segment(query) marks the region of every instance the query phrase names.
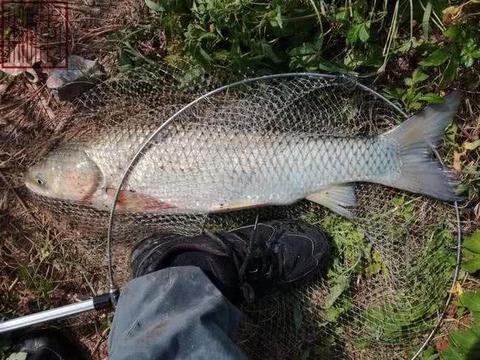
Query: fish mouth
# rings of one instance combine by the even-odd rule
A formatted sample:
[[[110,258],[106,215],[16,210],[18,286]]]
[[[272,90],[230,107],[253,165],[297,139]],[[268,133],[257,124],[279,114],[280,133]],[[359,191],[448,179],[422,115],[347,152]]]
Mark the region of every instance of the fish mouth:
[[[33,180],[33,176],[31,171],[30,169],[26,172],[24,173],[23,178],[23,182],[26,188],[30,191],[35,193],[38,192],[34,184]]]
[[[34,194],[41,195],[43,195],[43,192],[41,188],[36,184],[35,177],[34,172],[35,174],[35,168],[31,166],[23,175],[23,181],[24,185],[28,190]]]

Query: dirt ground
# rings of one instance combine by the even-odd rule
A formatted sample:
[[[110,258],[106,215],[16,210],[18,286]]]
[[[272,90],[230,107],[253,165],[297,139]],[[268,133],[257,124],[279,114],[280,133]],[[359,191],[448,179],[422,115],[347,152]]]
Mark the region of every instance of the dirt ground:
[[[84,238],[64,224],[52,221],[51,215],[42,211],[30,202],[22,185],[22,175],[26,168],[40,158],[61,140],[76,132],[79,125],[68,114],[68,106],[56,100],[45,86],[46,74],[40,73],[40,83],[32,84],[23,76],[16,77],[0,99],[0,314],[8,318],[66,304],[98,294],[106,289],[106,265],[104,259],[104,244],[100,239],[93,237]],[[108,73],[117,55],[108,47],[108,35],[126,25],[140,21],[142,14],[146,10],[140,1],[126,0],[111,2],[104,0],[76,1],[69,9],[68,21],[70,30],[69,53],[99,60]],[[82,342],[95,359],[107,359],[107,341],[110,318],[107,314],[81,317],[70,322],[72,329],[79,334]],[[458,142],[477,140],[480,132],[480,101],[477,93],[469,93],[465,102],[464,110],[457,120],[461,128],[461,137]],[[471,232],[478,224],[480,217],[480,204],[477,199],[465,204],[463,223],[465,232]],[[480,284],[474,279],[463,285],[468,288],[480,288]],[[441,333],[434,339],[440,343],[443,338]],[[455,319],[446,322],[459,322]]]

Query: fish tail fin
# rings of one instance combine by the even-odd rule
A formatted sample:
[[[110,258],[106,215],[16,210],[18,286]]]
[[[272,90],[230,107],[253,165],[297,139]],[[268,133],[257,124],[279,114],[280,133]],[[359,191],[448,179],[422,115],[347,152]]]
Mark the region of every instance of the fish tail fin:
[[[460,92],[453,92],[444,98],[444,103],[428,106],[395,128],[381,135],[382,137],[394,142],[400,147],[400,155],[401,170],[396,179],[385,184],[400,189],[431,196],[446,201],[456,201],[462,199],[455,194],[455,183],[453,174],[431,157],[432,148],[442,140],[444,131],[457,111],[461,99]]]

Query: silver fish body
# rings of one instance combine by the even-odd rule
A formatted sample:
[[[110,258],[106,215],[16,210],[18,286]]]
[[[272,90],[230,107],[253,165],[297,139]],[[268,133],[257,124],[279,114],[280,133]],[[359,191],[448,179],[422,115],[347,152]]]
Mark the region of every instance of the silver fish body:
[[[202,130],[193,129],[167,138],[148,147],[129,175],[124,189],[153,197],[187,212],[204,212],[266,204],[284,205],[318,192],[333,184],[362,181],[379,182],[386,179],[395,179],[399,172],[398,146],[391,142],[378,138],[364,139],[312,136],[305,134],[275,135],[266,137],[253,133],[236,134],[227,138],[211,140]],[[138,129],[136,134],[126,133],[115,141],[106,141],[105,145],[88,146],[84,151],[99,167],[104,175],[104,184],[116,184],[129,160],[148,133]]]
[[[431,145],[438,142],[456,110],[459,100],[456,94],[446,99],[445,104],[432,106],[387,133],[372,138],[357,138],[306,133],[306,132],[247,131],[223,125],[192,123],[173,125],[162,132],[147,146],[131,171],[119,197],[118,209],[135,212],[198,213],[222,211],[265,205],[285,205],[304,198],[320,203],[345,216],[351,216],[348,207],[355,205],[354,189],[348,184],[355,182],[373,182],[449,200],[456,198],[448,173],[428,157]],[[61,165],[55,164],[56,174],[51,175],[51,165],[40,164],[29,171],[27,186],[33,191],[39,191],[33,180],[37,177],[55,179],[55,183],[62,183],[63,190],[42,189],[44,196],[61,197],[82,188],[82,194],[70,198],[100,209],[109,209],[116,189],[128,164],[140,146],[153,130],[150,126],[134,126],[106,132],[88,142],[68,148],[59,149],[49,157],[65,158],[59,163],[74,164],[82,157],[82,173],[72,177],[75,181],[56,181],[62,176]]]

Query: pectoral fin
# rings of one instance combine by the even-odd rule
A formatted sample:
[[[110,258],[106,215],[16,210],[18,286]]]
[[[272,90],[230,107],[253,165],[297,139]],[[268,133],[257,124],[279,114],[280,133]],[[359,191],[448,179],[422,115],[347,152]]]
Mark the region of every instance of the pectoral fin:
[[[335,185],[321,191],[317,193],[312,194],[306,197],[306,199],[319,204],[326,207],[335,212],[349,219],[353,218],[353,213],[347,208],[356,206],[356,199],[353,185]]]

